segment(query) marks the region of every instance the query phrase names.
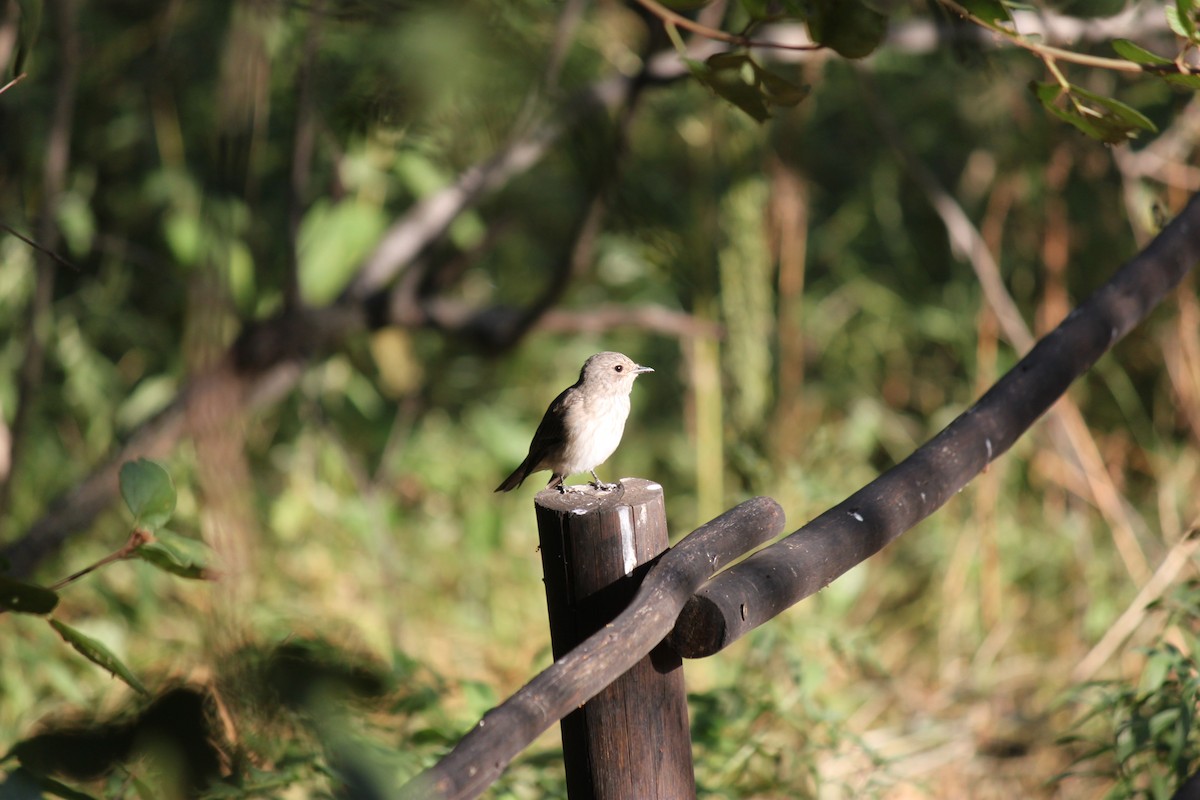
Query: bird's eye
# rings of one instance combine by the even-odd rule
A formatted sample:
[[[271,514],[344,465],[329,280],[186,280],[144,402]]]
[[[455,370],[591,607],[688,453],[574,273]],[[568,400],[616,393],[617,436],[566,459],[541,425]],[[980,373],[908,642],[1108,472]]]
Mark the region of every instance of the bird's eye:
[[[623,365],[617,364],[614,368],[616,372],[622,372],[623,370]]]

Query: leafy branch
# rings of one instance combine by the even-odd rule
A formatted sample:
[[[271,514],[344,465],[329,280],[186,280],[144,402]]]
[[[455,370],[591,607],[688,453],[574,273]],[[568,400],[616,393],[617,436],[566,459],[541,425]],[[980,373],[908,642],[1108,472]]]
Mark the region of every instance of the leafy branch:
[[[47,588],[0,576],[0,614],[11,612],[39,615],[48,614],[58,606],[60,590],[105,565],[121,560],[140,559],[176,576],[193,579],[209,579],[213,574],[198,561],[189,557],[170,541],[175,536],[162,529],[174,513],[177,494],[169,473],[157,462],[143,458],[123,464],[119,474],[121,495],[134,518],[134,524],[127,540],[119,549]],[[149,693],[127,666],[102,643],[56,619],[48,619],[50,626],[70,645],[86,658],[119,678],[141,694]]]
[[[1069,81],[1057,63],[1062,62],[1126,73],[1150,74],[1173,84],[1192,89],[1200,88],[1200,71],[1186,62],[1186,56],[1200,44],[1200,35],[1195,24],[1193,0],[1179,0],[1164,7],[1167,22],[1172,31],[1183,40],[1183,46],[1174,59],[1158,55],[1127,39],[1116,39],[1110,44],[1121,58],[1101,57],[1043,44],[1019,33],[1006,4],[998,0],[940,0],[943,6],[964,19],[1000,36],[1013,45],[1033,53],[1041,59],[1054,80],[1046,83],[1032,83],[1030,88],[1046,110],[1094,139],[1113,144],[1133,138],[1141,131],[1157,133],[1157,127],[1141,112],[1113,98],[1095,93]]]
[[[742,0],[741,7],[751,20],[741,33],[720,30],[689,18],[653,0],[637,0],[640,6],[659,20],[696,79],[716,94],[761,123],[770,117],[773,106],[794,106],[803,100],[808,91],[762,66],[749,51],[754,48],[807,51],[829,49],[846,58],[859,59],[871,54],[886,40],[889,18],[872,3],[819,1],[805,4],[793,2],[767,3],[760,0]],[[1196,0],[1175,0],[1163,7],[1167,26],[1183,43],[1175,57],[1161,56],[1128,39],[1118,38],[1109,43],[1118,57],[1099,56],[1050,45],[1020,32],[1008,3],[1001,0],[939,0],[941,6],[956,16],[1041,59],[1053,80],[1030,85],[1036,99],[1053,115],[1100,142],[1119,143],[1144,132],[1157,133],[1157,127],[1143,113],[1120,101],[1084,88],[1068,80],[1059,64],[1070,64],[1130,74],[1146,74],[1187,89],[1200,89],[1200,69],[1187,61],[1200,47]],[[748,35],[764,22],[801,22],[812,42],[789,43]],[[734,46],[701,62],[689,61],[679,30]]]
[[[743,34],[736,34],[710,27],[671,10],[655,0],[635,0],[639,5],[652,15],[660,19],[669,32],[680,28],[705,38],[747,48],[751,47],[801,51],[819,50],[826,45],[815,43],[794,44],[753,38]]]

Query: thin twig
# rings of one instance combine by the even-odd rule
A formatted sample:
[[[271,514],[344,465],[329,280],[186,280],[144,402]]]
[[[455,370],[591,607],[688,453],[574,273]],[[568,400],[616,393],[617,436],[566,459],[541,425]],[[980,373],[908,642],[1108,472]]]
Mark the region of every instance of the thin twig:
[[[64,258],[49,248],[43,246],[34,240],[25,236],[5,223],[0,222],[0,228],[44,255],[62,265],[67,267],[76,272],[81,272],[80,268]]]
[[[51,591],[58,591],[103,566],[113,562],[132,558],[137,548],[154,540],[151,532],[136,528],[130,532],[130,536],[122,547],[109,555],[61,580],[49,587]]]
[[[818,43],[806,44],[791,44],[759,39],[731,33],[710,27],[683,16],[667,8],[654,0],[635,0],[638,4],[669,26],[680,28],[709,39],[749,48],[764,48],[799,51],[812,51],[821,49],[825,46]]]
[[[1123,613],[1108,629],[1098,642],[1078,664],[1072,672],[1072,683],[1081,683],[1089,680],[1109,661],[1121,644],[1141,626],[1145,619],[1148,607],[1163,595],[1200,547],[1200,520],[1195,520],[1189,531],[1173,546],[1150,578],[1142,587]]]
[[[1124,60],[1089,55],[1028,40],[1018,32],[987,21],[973,14],[954,0],[938,0],[942,5],[963,18],[1003,37],[1014,45],[1031,52],[1043,59],[1049,67],[1053,60],[1059,60],[1080,65],[1128,73],[1175,74],[1192,75],[1196,72],[1175,61],[1170,65],[1146,65]]]
[[[26,78],[27,74],[28,73],[22,72],[15,77],[6,84],[0,88],[0,94],[2,94]]]

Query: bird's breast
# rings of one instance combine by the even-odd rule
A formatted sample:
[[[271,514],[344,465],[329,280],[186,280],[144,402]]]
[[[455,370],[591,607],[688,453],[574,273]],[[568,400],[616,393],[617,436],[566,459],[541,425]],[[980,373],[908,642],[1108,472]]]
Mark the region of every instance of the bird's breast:
[[[588,398],[571,409],[566,420],[568,432],[567,445],[564,449],[564,472],[571,473],[587,471],[606,461],[619,445],[630,409],[630,403],[627,395],[607,395],[598,397]]]

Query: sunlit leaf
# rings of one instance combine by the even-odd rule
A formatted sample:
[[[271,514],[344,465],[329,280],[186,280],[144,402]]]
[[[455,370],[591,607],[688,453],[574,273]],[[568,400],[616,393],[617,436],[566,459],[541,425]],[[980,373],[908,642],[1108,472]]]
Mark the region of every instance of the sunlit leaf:
[[[1183,38],[1194,40],[1196,36],[1196,27],[1193,17],[1194,5],[1192,0],[1176,0],[1176,3],[1168,3],[1164,8],[1168,25],[1174,33]]]
[[[1149,656],[1143,669],[1138,688],[1139,693],[1146,695],[1158,692],[1170,672],[1173,660],[1165,652],[1156,652]]]
[[[1158,55],[1149,51],[1137,44],[1127,39],[1114,39],[1111,44],[1114,51],[1123,58],[1135,63],[1147,65],[1169,65],[1173,63],[1170,59]]]
[[[170,519],[176,505],[176,490],[167,470],[156,462],[145,458],[140,458],[136,461],[128,462],[122,465],[119,475],[120,491],[127,506],[135,518],[135,524],[150,531],[159,529]]]
[[[179,209],[169,212],[165,217],[163,223],[163,235],[174,261],[189,267],[199,262],[203,238],[201,222],[197,212]]]
[[[325,200],[315,202],[304,217],[300,228],[298,246],[298,277],[302,294],[306,302],[317,304],[328,302],[337,296],[355,273],[363,259],[378,240],[386,225],[387,217],[379,206],[354,199],[347,199],[335,204]]]
[[[70,251],[74,255],[83,255],[91,250],[96,234],[96,222],[89,198],[79,191],[71,191],[65,193],[60,199],[57,211],[57,222]]]
[[[188,552],[190,540],[160,530],[156,536],[156,540],[139,546],[134,552],[135,556],[169,573],[183,578],[201,580],[210,577],[203,557]]]
[[[17,581],[0,574],[0,609],[21,613],[40,614],[47,614],[55,608],[59,600],[57,593],[45,588]]]
[[[132,688],[143,694],[148,694],[147,690],[130,670],[102,643],[55,619],[50,619],[50,624],[68,644],[90,661],[119,678]]]

